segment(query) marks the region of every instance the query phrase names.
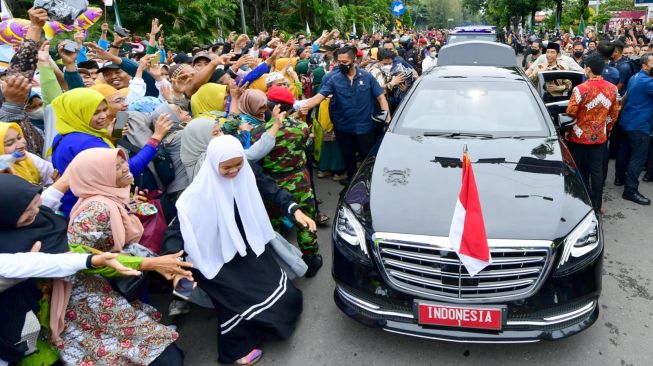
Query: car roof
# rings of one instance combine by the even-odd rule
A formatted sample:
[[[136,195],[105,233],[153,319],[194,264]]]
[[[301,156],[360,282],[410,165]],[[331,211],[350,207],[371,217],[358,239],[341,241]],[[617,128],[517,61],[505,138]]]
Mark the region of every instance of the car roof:
[[[456,65],[481,66],[519,67],[513,48],[507,45],[495,42],[481,41],[467,41],[446,45],[438,52],[438,65],[445,66]]]
[[[456,27],[451,33],[459,34],[472,33],[495,33],[493,27],[489,26],[479,25],[475,25],[477,26],[466,26]]]
[[[454,79],[461,81],[522,81],[526,80],[522,72],[516,67],[482,66],[439,66],[430,69],[422,74],[421,80],[431,80]]]

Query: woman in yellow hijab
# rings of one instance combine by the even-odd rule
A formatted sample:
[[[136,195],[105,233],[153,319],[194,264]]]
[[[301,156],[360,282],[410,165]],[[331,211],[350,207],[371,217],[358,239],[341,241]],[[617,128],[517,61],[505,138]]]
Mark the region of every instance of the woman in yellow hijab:
[[[191,112],[194,119],[204,117],[215,119],[218,118],[223,118],[226,116],[227,98],[227,86],[225,85],[213,83],[207,83],[198,89],[193,95],[190,102]]]
[[[108,112],[108,104],[106,99],[100,92],[87,88],[78,88],[67,92],[54,99],[52,103],[53,110],[55,114],[55,128],[62,137],[72,133],[81,133],[99,138],[111,148],[115,147],[114,146],[105,127],[110,123]]]
[[[47,185],[52,184],[52,177],[54,169],[51,163],[26,150],[26,143],[22,129],[17,123],[10,123],[0,122],[0,155],[9,154],[13,154],[18,157],[11,167],[15,173],[17,175],[31,183],[37,185]]]
[[[69,91],[54,99],[51,103],[55,114],[55,127],[59,134],[55,138],[52,145],[52,160],[54,167],[61,172],[65,171],[73,159],[82,151],[93,148],[115,148],[106,129],[110,123],[108,103],[102,93],[88,88],[78,88]],[[159,127],[158,121],[152,136],[139,152],[130,157],[128,162],[131,174],[135,177],[139,176],[156,155],[159,143],[168,131],[173,122],[168,121],[167,127]],[[78,199],[69,190],[63,197],[60,210],[66,217]]]

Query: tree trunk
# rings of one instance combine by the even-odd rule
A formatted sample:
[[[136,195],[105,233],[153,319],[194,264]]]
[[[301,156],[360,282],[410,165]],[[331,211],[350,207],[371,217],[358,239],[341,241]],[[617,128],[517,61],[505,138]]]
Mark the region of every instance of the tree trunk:
[[[556,29],[559,25],[560,26],[561,19],[563,7],[563,0],[556,0]]]
[[[535,15],[537,10],[534,7],[531,11],[531,18],[530,16],[531,22],[531,31],[534,27],[535,25]]]

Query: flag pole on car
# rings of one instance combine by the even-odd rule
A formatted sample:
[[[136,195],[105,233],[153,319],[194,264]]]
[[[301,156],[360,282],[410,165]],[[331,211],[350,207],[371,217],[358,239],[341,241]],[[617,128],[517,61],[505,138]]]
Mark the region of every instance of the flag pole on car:
[[[461,261],[471,276],[475,276],[487,266],[491,263],[491,259],[479,196],[471,161],[469,156],[467,144],[465,144],[463,148],[462,182],[460,191],[454,212],[450,229],[449,238],[450,243],[458,255]]]

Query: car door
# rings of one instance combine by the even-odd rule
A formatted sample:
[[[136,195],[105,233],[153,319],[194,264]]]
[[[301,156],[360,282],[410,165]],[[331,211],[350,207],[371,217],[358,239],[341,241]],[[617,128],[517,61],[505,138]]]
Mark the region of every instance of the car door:
[[[551,71],[540,71],[538,74],[538,92],[542,98],[555,124],[559,126],[558,115],[561,113],[565,113],[573,88],[582,83],[585,73],[573,71],[553,70]],[[553,95],[546,90],[547,82],[555,82],[559,84],[564,83],[571,86],[567,90],[559,95]]]

